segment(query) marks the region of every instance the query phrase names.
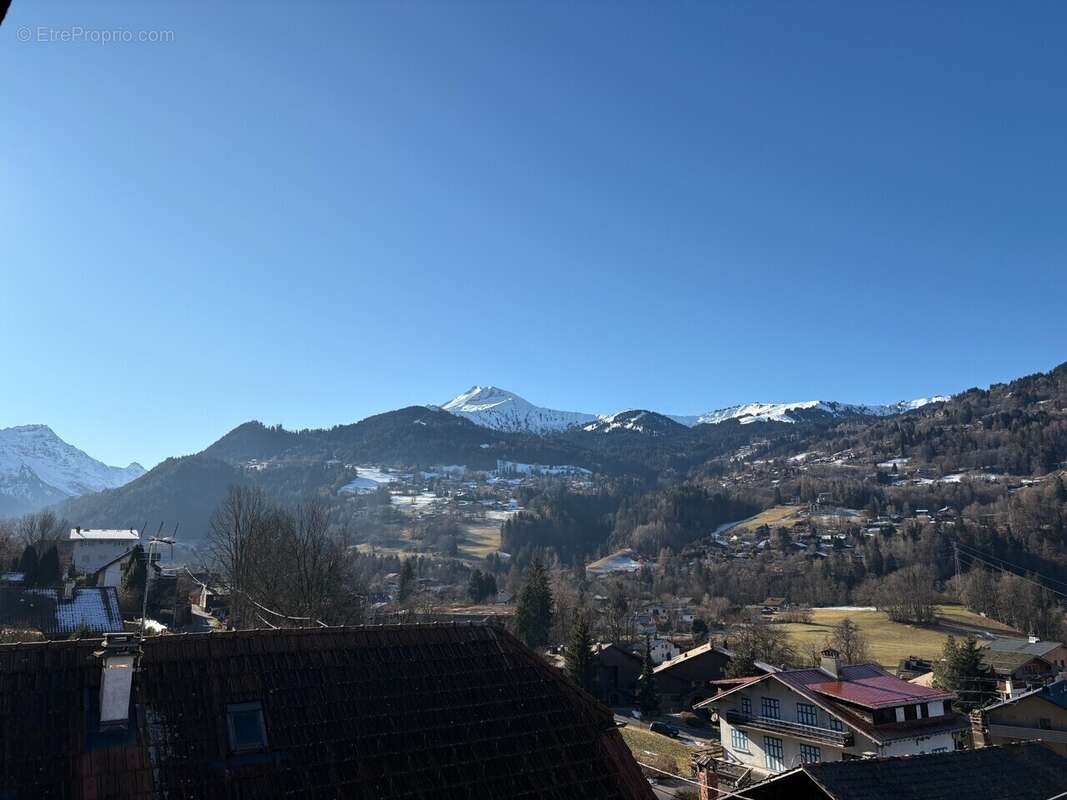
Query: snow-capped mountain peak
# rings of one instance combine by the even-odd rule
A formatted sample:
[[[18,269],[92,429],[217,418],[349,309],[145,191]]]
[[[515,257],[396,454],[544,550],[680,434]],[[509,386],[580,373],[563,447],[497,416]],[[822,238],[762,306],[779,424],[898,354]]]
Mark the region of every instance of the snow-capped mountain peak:
[[[671,416],[675,421],[691,426],[699,424],[715,424],[736,418],[742,424],[767,421],[793,423],[806,412],[821,412],[834,417],[863,416],[873,416],[878,417],[895,415],[918,409],[928,404],[948,401],[948,397],[936,395],[926,398],[922,398],[883,405],[873,405],[851,404],[832,401],[811,400],[788,403],[769,403],[755,402],[714,410],[698,416]]]
[[[95,459],[64,441],[48,425],[34,424],[0,429],[0,512],[6,507],[11,514],[38,508],[66,497],[86,494],[120,486],[138,477],[146,471],[140,464],[133,463],[124,468],[109,466]]]
[[[486,428],[504,431],[540,434],[564,430],[580,426],[588,432],[610,432],[616,430],[663,433],[669,431],[670,421],[689,427],[701,424],[715,424],[736,419],[742,424],[758,422],[775,422],[794,423],[810,414],[824,414],[834,417],[878,417],[895,415],[918,409],[928,404],[948,401],[949,397],[939,395],[883,405],[869,405],[842,403],[837,401],[812,400],[782,403],[751,402],[714,410],[698,415],[664,415],[644,410],[634,410],[605,415],[555,410],[536,406],[516,394],[492,385],[476,385],[440,407]]]
[[[516,394],[494,386],[475,385],[442,406],[443,410],[464,417],[481,426],[497,430],[538,434],[563,430],[594,421],[597,416],[578,412],[562,411],[535,406]]]

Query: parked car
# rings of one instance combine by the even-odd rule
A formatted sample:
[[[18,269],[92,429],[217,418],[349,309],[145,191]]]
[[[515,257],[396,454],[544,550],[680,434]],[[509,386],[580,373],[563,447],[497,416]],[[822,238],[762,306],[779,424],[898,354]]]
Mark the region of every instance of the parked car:
[[[679,735],[679,729],[674,726],[659,721],[655,721],[650,724],[650,731],[674,738]]]

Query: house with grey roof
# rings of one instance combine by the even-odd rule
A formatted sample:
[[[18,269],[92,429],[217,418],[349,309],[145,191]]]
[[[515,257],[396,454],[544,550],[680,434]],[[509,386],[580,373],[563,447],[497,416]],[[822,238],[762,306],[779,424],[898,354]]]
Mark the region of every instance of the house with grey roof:
[[[738,781],[748,782],[808,763],[952,751],[956,746],[956,736],[969,728],[967,720],[952,710],[955,693],[913,684],[892,675],[876,664],[843,665],[836,650],[824,649],[819,668],[778,670],[745,680],[723,681],[724,691],[694,707],[711,709],[720,727],[724,772],[732,772]]]
[[[805,764],[745,788],[742,797],[746,800],[960,800],[965,797],[985,800],[1049,800],[1063,796],[1067,772],[1067,759],[1038,744],[1032,743],[908,756]],[[703,797],[715,797],[714,775],[697,767]]]
[[[1067,679],[1061,679],[1017,696],[987,705],[971,713],[972,736],[976,745],[985,746],[1024,741],[1039,741],[1067,758]]]
[[[1067,646],[1057,641],[1045,641],[1032,636],[1027,638],[997,638],[983,648],[983,659],[997,674],[999,695],[1004,699],[1015,697],[1054,680],[1058,674],[1067,671]]]

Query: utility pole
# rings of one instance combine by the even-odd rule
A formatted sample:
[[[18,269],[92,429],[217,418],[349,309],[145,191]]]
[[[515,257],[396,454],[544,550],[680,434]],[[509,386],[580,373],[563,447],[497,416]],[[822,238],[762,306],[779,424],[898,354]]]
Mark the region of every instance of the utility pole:
[[[145,570],[145,585],[143,591],[141,625],[140,630],[140,634],[143,639],[145,633],[147,609],[149,590],[151,580],[152,562],[152,553],[154,546],[161,543],[173,545],[175,541],[172,537],[161,537],[155,536],[150,538],[147,552],[145,554],[146,561]]]
[[[953,548],[955,571],[957,590],[962,598],[961,570],[960,566],[958,542],[954,540],[952,544]]]

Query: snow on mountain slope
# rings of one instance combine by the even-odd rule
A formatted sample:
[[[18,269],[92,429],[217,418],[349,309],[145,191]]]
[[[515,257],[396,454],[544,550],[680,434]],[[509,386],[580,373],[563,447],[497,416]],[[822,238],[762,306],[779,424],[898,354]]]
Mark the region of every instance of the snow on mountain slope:
[[[538,434],[563,430],[595,421],[597,415],[549,409],[536,406],[515,394],[496,387],[476,385],[442,406],[443,410],[468,419],[478,425],[497,430]]]
[[[82,495],[120,486],[144,474],[145,469],[136,462],[125,468],[108,466],[65,442],[46,425],[23,425],[0,430],[0,497],[6,496],[12,505],[17,499],[19,508],[41,507],[64,497]]]
[[[714,424],[737,418],[741,424],[770,421],[790,423],[796,422],[800,412],[823,412],[835,417],[856,416],[889,416],[915,410],[930,403],[947,401],[949,397],[936,395],[931,397],[899,402],[885,405],[865,405],[815,400],[773,404],[757,402],[714,410],[698,416],[673,416],[670,418],[685,425]]]
[[[679,429],[679,423],[672,418],[653,412],[645,410],[631,410],[603,416],[592,422],[583,426],[583,430],[587,432],[606,433],[624,430],[656,436],[666,434]]]

